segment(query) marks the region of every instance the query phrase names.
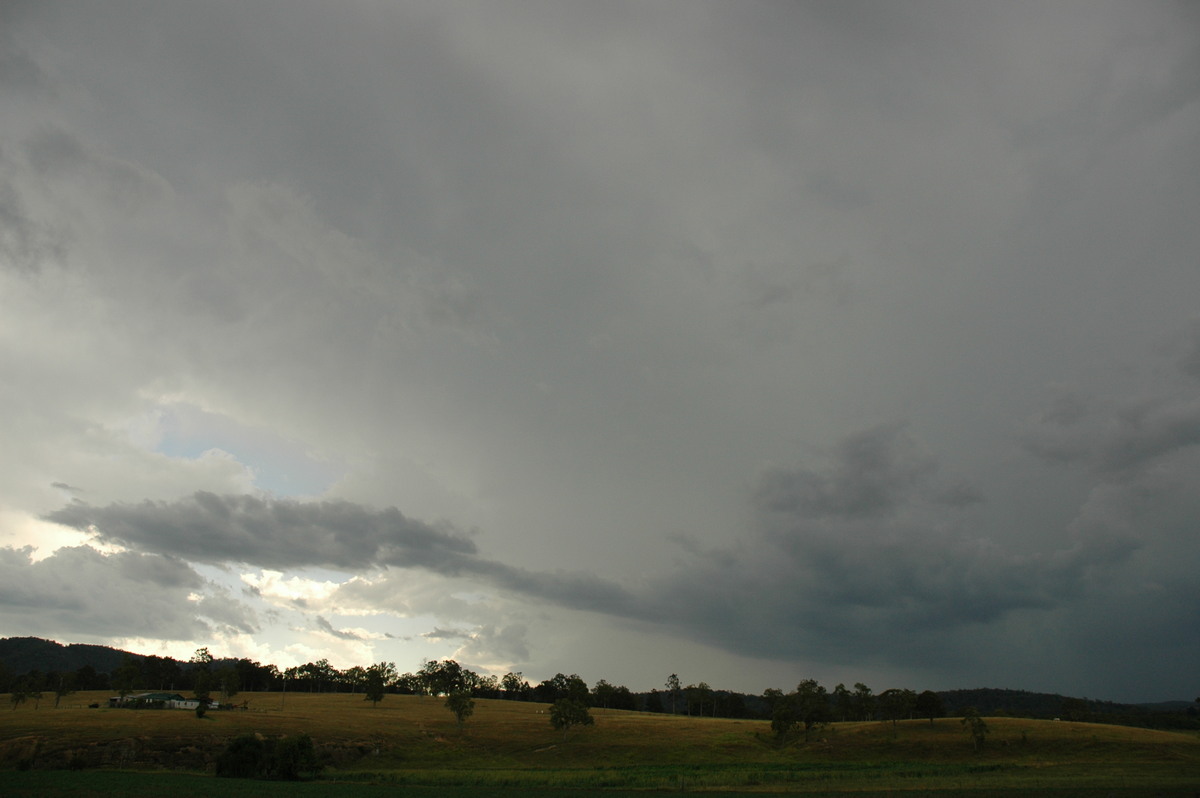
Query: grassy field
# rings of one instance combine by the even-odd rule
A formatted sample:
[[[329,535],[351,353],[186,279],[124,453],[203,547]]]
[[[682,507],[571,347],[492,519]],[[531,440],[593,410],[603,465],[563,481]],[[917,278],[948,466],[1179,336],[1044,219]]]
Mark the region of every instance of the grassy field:
[[[988,744],[978,753],[957,720],[833,724],[807,742],[802,738],[778,747],[764,721],[689,718],[594,709],[596,725],[573,732],[567,739],[551,728],[544,704],[481,700],[462,731],[439,699],[390,695],[375,708],[356,695],[242,694],[248,710],[212,713],[201,720],[185,711],[87,709],[87,703],[107,700],[107,694],[76,694],[54,710],[48,702],[0,711],[0,792],[6,795],[171,794],[178,796],[221,794],[226,798],[250,795],[394,794],[399,786],[408,795],[514,795],[534,791],[545,798],[599,791],[611,797],[649,790],[857,795],[913,794],[952,795],[1195,795],[1200,792],[1200,736],[1084,723],[989,718]],[[329,764],[319,784],[286,785],[218,779],[205,775],[227,739],[245,732],[267,735],[310,733]]]

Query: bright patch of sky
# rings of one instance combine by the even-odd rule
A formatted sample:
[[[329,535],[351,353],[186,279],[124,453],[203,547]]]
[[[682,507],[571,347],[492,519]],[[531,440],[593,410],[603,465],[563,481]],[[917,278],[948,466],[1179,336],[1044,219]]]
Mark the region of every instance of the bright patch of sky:
[[[205,411],[190,404],[176,403],[157,406],[148,416],[153,420],[152,437],[154,450],[171,457],[193,460],[226,454],[249,469],[258,488],[273,495],[283,497],[320,496],[345,472],[335,464],[316,457],[297,440],[290,440],[259,427],[242,424],[227,416]]]

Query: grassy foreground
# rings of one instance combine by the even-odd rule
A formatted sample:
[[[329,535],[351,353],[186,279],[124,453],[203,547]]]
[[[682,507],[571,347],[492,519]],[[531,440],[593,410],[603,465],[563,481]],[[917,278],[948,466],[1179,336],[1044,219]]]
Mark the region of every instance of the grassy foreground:
[[[1026,796],[1161,795],[1193,796],[1200,792],[1200,735],[1091,724],[989,717],[988,744],[977,754],[958,720],[834,724],[812,738],[777,746],[764,721],[691,718],[595,709],[596,724],[564,737],[550,727],[544,704],[482,700],[461,732],[440,699],[391,695],[376,707],[351,694],[242,694],[249,710],[213,713],[202,719],[183,711],[87,709],[87,703],[107,700],[107,693],[69,696],[58,710],[49,705],[0,709],[0,793],[7,795],[131,795],[322,796],[381,794],[503,796],[533,793],[546,798],[592,792],[615,796],[648,791],[772,792],[863,796],[905,794]],[[279,784],[220,779],[205,774],[228,738],[247,732],[274,735],[310,733],[329,765],[320,783]]]

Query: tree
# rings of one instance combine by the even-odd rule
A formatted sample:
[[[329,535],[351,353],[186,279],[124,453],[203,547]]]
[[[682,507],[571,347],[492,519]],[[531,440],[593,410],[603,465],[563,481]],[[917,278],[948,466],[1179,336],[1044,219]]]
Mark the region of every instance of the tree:
[[[688,706],[688,714],[691,715],[694,704],[697,714],[703,717],[705,705],[712,704],[716,703],[712,701],[713,695],[713,690],[707,683],[703,681],[695,685],[688,685],[684,690]]]
[[[213,675],[210,670],[214,659],[206,646],[196,650],[189,660],[193,678],[193,690],[194,696],[198,703],[196,710],[197,717],[202,718],[207,710],[213,685]]]
[[[599,679],[595,685],[592,692],[594,700],[594,705],[607,709],[609,707],[616,690],[615,686],[603,679]]]
[[[266,691],[271,689],[273,682],[279,678],[279,671],[273,664],[263,665],[247,658],[239,658],[233,664],[233,668],[238,672],[240,689],[250,692]]]
[[[870,720],[874,716],[875,708],[875,698],[872,694],[872,689],[860,682],[854,685],[853,702],[854,708],[860,720]]]
[[[18,706],[26,701],[28,696],[23,684],[18,684],[11,689],[10,696],[10,701],[14,711]]]
[[[33,699],[35,703],[35,709],[40,709],[40,700],[42,699],[46,678],[44,674],[37,670],[33,670],[26,674],[26,693],[28,697]]]
[[[476,678],[473,687],[473,691],[477,696],[485,698],[500,698],[500,685],[498,676],[490,674],[486,675],[474,674]]]
[[[779,696],[772,696],[773,700],[769,704],[771,712],[771,728],[781,744],[785,741],[788,735],[800,721],[798,714],[794,695],[784,695],[781,690],[773,689]]]
[[[469,691],[456,691],[449,694],[446,699],[445,705],[455,716],[458,728],[462,730],[466,719],[474,713],[475,701]]]
[[[985,721],[980,715],[979,711],[974,707],[966,707],[963,712],[963,717],[961,722],[971,736],[974,746],[974,751],[979,751],[983,746],[986,735],[989,731]]]
[[[448,695],[455,692],[469,691],[474,679],[474,674],[463,669],[455,660],[449,659],[441,662],[436,661],[429,661],[423,664],[418,674],[424,691],[430,695]]]
[[[879,697],[879,705],[885,720],[891,720],[894,728],[899,719],[909,716],[916,706],[916,693],[912,690],[896,688],[885,690]]]
[[[365,689],[365,700],[371,701],[374,707],[383,699],[386,687],[396,678],[396,668],[393,662],[381,662],[366,668],[363,682]]]
[[[585,702],[567,698],[560,698],[553,703],[550,712],[550,722],[555,729],[563,731],[563,740],[567,738],[570,730],[574,727],[592,725],[594,721]]]
[[[843,683],[839,683],[835,687],[832,694],[836,715],[840,721],[846,721],[852,716],[854,704],[853,699],[853,694],[847,689]]]
[[[825,688],[812,679],[805,679],[798,684],[795,694],[795,704],[799,721],[803,723],[805,730],[805,740],[808,741],[811,729],[815,726],[827,723],[830,716],[829,709],[828,694]]]
[[[196,677],[193,691],[195,700],[198,702],[195,710],[197,718],[203,718],[208,708],[211,698],[212,675],[206,666],[196,672]]]
[[[778,705],[786,697],[782,690],[778,688],[767,688],[763,693],[761,697],[767,708],[767,715],[771,716]]]
[[[322,686],[333,683],[337,677],[337,673],[327,659],[323,658],[315,662],[307,663],[299,667],[299,675],[309,680],[309,691],[322,692]]]
[[[112,673],[112,680],[114,687],[118,690],[121,701],[134,690],[137,680],[141,674],[137,664],[130,655],[126,654],[123,659],[123,664]]]
[[[214,661],[214,658],[207,647],[203,647],[197,649],[189,660],[189,663],[204,669],[209,669]]]
[[[671,714],[676,714],[676,701],[681,689],[681,683],[677,674],[671,673],[665,684],[670,697]]]
[[[57,674],[54,687],[55,699],[54,708],[57,709],[62,698],[74,693],[75,676],[73,673],[67,672]]]
[[[400,694],[411,695],[415,695],[420,694],[423,690],[422,682],[419,676],[410,672],[406,672],[396,678],[394,683],[396,689]]]
[[[227,701],[233,698],[239,691],[241,684],[239,673],[235,668],[228,668],[222,670],[216,674],[217,683],[219,684],[222,696]]]
[[[545,701],[550,704],[560,699],[570,699],[588,705],[591,697],[588,687],[585,681],[576,674],[566,675],[559,673],[552,678],[542,682],[533,690],[536,700]]]
[[[611,704],[613,708],[624,710],[636,710],[636,700],[628,687],[622,685],[616,687],[614,691]]]
[[[75,672],[75,681],[79,690],[89,690],[104,689],[107,685],[105,681],[101,679],[93,666],[89,664],[85,664]]]
[[[936,693],[929,690],[925,690],[917,696],[915,703],[915,710],[923,717],[928,717],[932,726],[935,717],[939,717],[945,713],[944,705],[940,696]]]
[[[1061,717],[1067,720],[1074,721],[1086,721],[1089,716],[1089,712],[1086,699],[1064,697],[1061,704]]]
[[[180,666],[175,660],[155,655],[148,655],[142,658],[140,665],[142,681],[147,687],[159,690],[165,690],[174,686],[181,673]]]
[[[367,670],[361,666],[356,665],[342,672],[344,683],[350,687],[352,693],[356,693],[361,689],[365,689],[366,683],[368,676]]]
[[[506,699],[514,700],[524,698],[530,690],[530,685],[523,677],[522,672],[509,672],[503,676],[500,683]]]

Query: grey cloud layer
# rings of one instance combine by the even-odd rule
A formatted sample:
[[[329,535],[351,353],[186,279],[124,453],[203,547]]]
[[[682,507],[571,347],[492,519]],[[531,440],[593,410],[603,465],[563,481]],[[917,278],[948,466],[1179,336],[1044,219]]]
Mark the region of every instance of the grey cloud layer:
[[[517,596],[678,630],[730,651],[773,659],[812,658],[831,663],[879,658],[882,641],[905,637],[912,644],[886,653],[893,663],[928,669],[973,630],[999,624],[1017,613],[1067,614],[1077,634],[1092,622],[1087,605],[1132,570],[1131,560],[1145,547],[1159,560],[1169,527],[1160,519],[1156,536],[1132,534],[1145,509],[1128,506],[1125,495],[1110,495],[1091,510],[1093,520],[1076,524],[1073,541],[1025,554],[973,534],[958,516],[975,502],[946,501],[936,458],[901,425],[892,424],[852,434],[827,454],[827,464],[769,469],[751,496],[758,530],[743,546],[693,551],[680,566],[627,584],[580,572],[540,572],[481,557],[471,541],[406,518],[395,509],[375,511],[345,503],[310,503],[203,494],[178,502],[91,508],[77,502],[47,517],[95,533],[99,539],[216,563],[235,561],[265,567],[419,567],[445,576],[475,579]],[[1158,572],[1168,596],[1184,588],[1169,568]],[[374,587],[357,598],[384,607],[391,599]],[[1167,486],[1159,496],[1174,506],[1182,497]],[[317,623],[330,634],[344,636],[322,618]],[[954,662],[973,659],[960,649]],[[975,494],[961,484],[953,493]],[[1129,600],[1148,601],[1152,596],[1132,595]]]
[[[206,583],[188,564],[172,556],[132,552],[104,555],[87,546],[62,548],[49,557],[33,562],[29,550],[0,549],[0,615],[8,629],[45,630],[47,634],[122,637],[137,636],[175,640],[190,640],[199,630],[211,633],[218,631],[254,632],[259,627],[254,612],[223,591]]]
[[[392,618],[421,616],[478,656],[537,657],[576,631],[563,619],[586,609],[595,634],[640,625],[713,642],[711,647],[809,664],[866,661],[916,669],[992,661],[1038,676],[1119,684],[1133,661],[1086,662],[1110,630],[1158,630],[1165,662],[1194,660],[1187,575],[1194,567],[1198,433],[1200,190],[1200,19],[1192,5],[1169,2],[944,3],[482,2],[477,3],[43,2],[0,4],[0,375],[0,521],[19,552],[48,519],[132,550],[100,560],[80,550],[9,563],[30,597],[77,558],[96,574],[172,561],[275,569],[257,602],[321,613],[322,620],[258,622],[264,639],[368,649],[318,589],[287,581],[303,568],[357,575],[334,591],[377,636]],[[248,629],[236,599],[206,587],[162,593],[178,619],[225,613],[203,624]],[[436,642],[404,623],[415,659]],[[1038,662],[1038,636],[1064,642]]]
[[[243,562],[269,568],[316,566],[346,569],[360,569],[394,565],[446,569],[475,552],[475,544],[467,538],[406,517],[395,508],[375,511],[342,501],[308,503],[243,496],[223,496],[202,492],[178,502],[145,502],[139,505],[114,504],[97,509],[79,501],[47,515],[45,519],[84,531],[94,530],[99,540],[147,550],[165,552],[202,563]]]

